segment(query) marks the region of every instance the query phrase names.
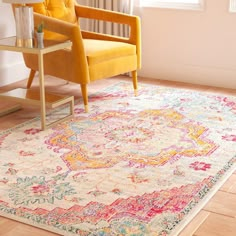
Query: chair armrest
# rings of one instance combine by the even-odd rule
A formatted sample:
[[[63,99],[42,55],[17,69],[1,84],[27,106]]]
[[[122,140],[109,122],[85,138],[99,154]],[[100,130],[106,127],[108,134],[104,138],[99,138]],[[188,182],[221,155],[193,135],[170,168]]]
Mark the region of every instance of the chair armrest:
[[[133,44],[137,44],[137,36],[140,37],[140,28],[141,30],[140,24],[140,20],[138,16],[134,16],[123,13],[116,12],[97,8],[88,7],[86,6],[76,5],[75,8],[76,14],[78,18],[84,18],[98,20],[128,25],[130,26],[130,34],[129,43]],[[114,39],[118,39],[115,36]],[[104,34],[102,37],[104,38]]]
[[[65,21],[51,17],[46,16],[38,13],[34,13],[34,24],[37,25],[43,22],[44,22],[44,26],[45,30],[55,33],[54,37],[57,37],[57,34],[61,35],[65,35],[67,40],[69,39],[72,43],[72,48],[71,52],[72,60],[73,60],[75,64],[77,64],[82,78],[89,78],[88,66],[86,57],[85,52],[83,40],[79,25],[77,24],[69,23]],[[54,39],[57,40],[57,38]]]
[[[135,45],[136,45],[136,50],[138,62],[138,66],[140,69],[141,65],[141,25],[140,18],[137,16],[129,15],[124,13],[116,12],[98,8],[94,8],[86,6],[79,5],[75,5],[75,11],[78,19],[80,18],[84,18],[104,21],[128,25],[130,28],[130,34],[129,38],[120,37],[109,35],[91,32],[85,31],[82,32],[83,37],[88,38],[98,39],[105,40],[112,40],[116,41],[129,43]]]
[[[34,12],[34,22],[35,26],[43,22],[45,30],[51,31],[53,32],[67,36],[71,39],[76,31],[78,31],[78,25],[76,24],[69,23],[65,21],[51,17],[50,17],[37,13]]]
[[[132,25],[133,22],[131,22],[137,18],[137,16],[135,16],[124,13],[108,10],[86,6],[79,5],[75,5],[75,9],[77,17],[87,18],[92,19],[107,21],[113,22],[116,23]]]

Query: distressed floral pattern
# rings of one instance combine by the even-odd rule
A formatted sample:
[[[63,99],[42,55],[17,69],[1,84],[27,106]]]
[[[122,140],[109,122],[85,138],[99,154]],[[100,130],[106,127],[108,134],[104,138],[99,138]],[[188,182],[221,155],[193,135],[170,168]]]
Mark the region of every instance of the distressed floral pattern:
[[[196,162],[190,164],[190,168],[194,168],[193,169],[198,171],[199,170],[206,171],[206,170],[211,168],[211,164],[208,164],[204,162],[200,162],[196,161]]]
[[[12,185],[11,190],[10,188],[9,196],[16,206],[17,205],[22,205],[22,206],[26,205],[26,207],[30,203],[34,204],[37,203],[41,204],[47,202],[51,203],[52,204],[54,203],[55,199],[62,200],[64,196],[70,195],[75,193],[75,189],[71,188],[70,183],[62,182],[64,183],[58,183],[55,181],[47,181],[46,182],[45,177],[37,177],[33,176],[32,178],[27,177],[25,178],[18,178],[16,183]]]
[[[28,134],[34,135],[40,132],[41,130],[37,128],[30,128],[32,129],[28,129],[24,131],[27,135]]]
[[[226,135],[222,137],[223,139],[229,141],[236,142],[236,135]]]
[[[41,132],[39,118],[0,133],[0,215],[45,228],[63,235],[79,235],[88,236],[101,235],[105,236],[118,235],[122,236],[131,235],[140,236],[153,235],[157,236],[174,234],[188,217],[189,221],[201,202],[212,193],[212,188],[219,187],[227,172],[235,171],[236,159],[236,147],[235,143],[236,131],[236,98],[210,94],[199,93],[192,91],[145,85],[140,84],[139,95],[135,98],[129,83],[120,83],[90,97],[90,113],[83,113],[83,104],[75,106],[75,116],[72,120],[59,124],[53,128]]]

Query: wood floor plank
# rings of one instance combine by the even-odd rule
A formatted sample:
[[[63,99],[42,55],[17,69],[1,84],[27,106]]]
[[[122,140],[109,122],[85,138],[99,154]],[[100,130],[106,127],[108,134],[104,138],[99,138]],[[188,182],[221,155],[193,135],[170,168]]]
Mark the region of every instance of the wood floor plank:
[[[206,205],[204,208],[204,210],[215,213],[225,215],[225,216],[236,217],[236,194],[233,194],[221,191],[218,191]]]
[[[209,212],[205,211],[200,211],[190,223],[183,229],[179,235],[180,236],[189,236],[194,235],[194,234],[196,231],[204,222],[210,214]]]
[[[13,228],[18,224],[14,222],[14,221],[6,219],[7,218],[1,217],[0,218],[0,235],[5,235],[13,229]]]
[[[236,194],[236,174],[233,174],[226,182],[221,188],[220,190],[225,192],[232,193]]]
[[[37,228],[34,227],[26,224],[20,223],[16,221],[12,220],[2,217],[0,217],[0,236],[56,236],[59,234],[54,234],[54,233]]]
[[[204,222],[204,224],[201,224],[199,228],[197,230],[193,235],[194,236],[235,236],[236,234],[236,218],[231,217],[217,214],[213,213],[211,213],[206,219]]]

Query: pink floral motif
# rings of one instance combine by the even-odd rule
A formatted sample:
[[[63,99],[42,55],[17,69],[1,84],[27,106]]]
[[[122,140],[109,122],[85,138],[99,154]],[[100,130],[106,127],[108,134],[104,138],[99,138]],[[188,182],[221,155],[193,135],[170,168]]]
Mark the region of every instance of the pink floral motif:
[[[226,97],[222,100],[225,102],[227,106],[232,107],[232,108],[236,106],[236,103],[228,98]]]
[[[218,100],[223,102],[224,104],[225,105],[232,108],[232,110],[236,111],[236,102],[232,101],[232,99],[227,97],[219,97],[221,96],[217,97]]]
[[[236,142],[236,135],[224,135],[226,136],[222,136],[222,138],[223,140],[232,141]]]
[[[6,134],[0,137],[0,146],[2,144],[5,139],[9,134]]]
[[[211,168],[211,164],[208,164],[204,162],[200,162],[196,161],[197,162],[191,163],[189,167],[192,168],[197,171],[199,170],[206,171],[206,170]]]
[[[56,168],[56,172],[55,170],[56,173],[62,170],[62,167],[58,166]]]
[[[30,129],[28,129],[24,131],[25,134],[29,134],[33,135],[38,133],[42,130],[38,129],[32,128]]]
[[[35,194],[42,194],[47,193],[51,190],[50,189],[48,185],[44,185],[38,184],[40,185],[32,186],[32,192]]]
[[[32,156],[35,154],[32,152],[27,152],[22,150],[19,152],[20,156]]]
[[[6,182],[7,184],[9,180],[6,178],[2,178],[4,179],[0,179],[0,183],[6,184]]]

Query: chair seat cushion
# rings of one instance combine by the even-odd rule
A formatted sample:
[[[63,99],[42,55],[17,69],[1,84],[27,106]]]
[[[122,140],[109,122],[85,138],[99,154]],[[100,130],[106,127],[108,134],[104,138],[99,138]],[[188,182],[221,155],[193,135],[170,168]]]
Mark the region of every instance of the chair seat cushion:
[[[136,55],[136,46],[131,44],[120,42],[108,41],[104,40],[84,39],[84,42],[85,50],[88,62],[89,65],[94,64],[100,63],[104,61],[111,60],[115,58],[123,57],[132,55]]]

